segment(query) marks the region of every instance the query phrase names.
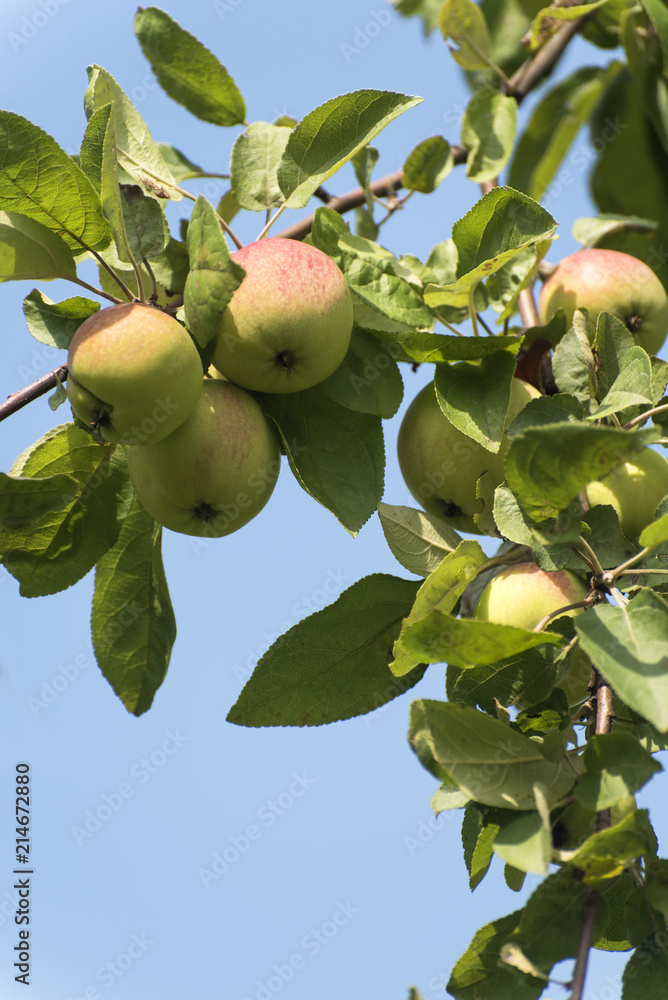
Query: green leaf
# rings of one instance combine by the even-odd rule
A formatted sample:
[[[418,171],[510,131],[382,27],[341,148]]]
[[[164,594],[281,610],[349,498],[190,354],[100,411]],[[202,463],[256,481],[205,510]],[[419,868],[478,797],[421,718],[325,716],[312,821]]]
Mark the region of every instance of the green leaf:
[[[587,420],[597,420],[612,413],[618,413],[636,404],[652,405],[652,369],[650,356],[639,346],[635,346],[624,353],[623,368],[604,397],[599,407],[595,409],[588,415]]]
[[[400,114],[421,102],[421,98],[386,91],[360,90],[327,101],[305,116],[292,131],[278,170],[278,181],[289,208],[301,208],[307,205],[312,193],[360,149],[374,139],[382,129]]]
[[[480,803],[505,809],[526,810],[536,808],[534,786],[541,784],[550,803],[558,802],[574,784],[575,774],[565,760],[551,761],[543,755],[539,744],[509,728],[506,724],[468,707],[436,701],[418,700],[411,705],[410,743],[422,763],[430,769],[450,778],[463,791]]]
[[[644,750],[633,737],[622,733],[612,733],[592,736],[587,744],[583,757],[586,770],[575,789],[575,798],[584,807],[596,812],[607,809],[619,801],[633,794],[645,785],[655,773],[662,770],[662,766]]]
[[[628,939],[626,923],[626,910],[630,899],[640,890],[634,885],[630,873],[624,873],[606,889],[603,896],[607,912],[607,924],[600,937],[593,942],[593,947],[599,950],[608,951],[626,951],[632,949],[632,944]],[[596,822],[594,813],[593,824]]]
[[[441,32],[446,43],[450,38],[458,49],[449,48],[453,57],[460,66],[467,70],[486,69],[490,64],[490,50],[491,44],[489,32],[483,11],[473,0],[447,0],[441,7],[438,21]]]
[[[161,553],[162,528],[153,521],[136,498],[123,522],[116,544],[97,562],[91,620],[93,646],[100,669],[129,712],[138,716],[150,708],[157,690],[165,677],[176,634],[176,625],[166,581]]]
[[[448,141],[441,136],[432,136],[420,142],[409,155],[403,166],[403,186],[408,190],[412,190],[427,194],[432,193],[451,171],[454,165],[453,155]]]
[[[137,286],[136,270],[138,266],[135,254],[137,247],[133,247],[126,223],[129,212],[119,184],[116,139],[116,118],[113,104],[106,104],[91,115],[90,121],[94,126],[92,130],[87,132],[88,141],[86,159],[90,158],[92,172],[94,161],[96,170],[99,170],[99,189],[105,216],[109,222],[114,238],[114,246],[108,250],[104,261],[117,272],[121,272],[121,268],[115,267],[116,263],[130,267],[135,286]],[[110,260],[110,251],[118,260]]]
[[[36,288],[24,299],[23,310],[29,331],[36,340],[51,347],[67,350],[74,333],[85,320],[100,310],[100,304],[96,301],[76,296],[56,303],[45,296]]]
[[[448,700],[474,707],[478,706],[487,713],[494,714],[498,704],[508,706],[521,704],[528,705],[536,704],[548,698],[557,678],[554,646],[543,645],[471,670],[461,670]]]
[[[472,289],[482,280],[497,271],[524,248],[551,238],[556,228],[556,221],[546,210],[526,196],[507,187],[496,187],[482,197],[461,220],[454,224],[452,236],[458,251],[458,279],[447,285],[427,284],[424,297],[428,305],[435,307],[443,305],[458,306],[467,305]]]
[[[60,510],[69,502],[75,499],[79,491],[77,480],[71,475],[61,474],[40,478],[35,476],[27,477],[13,477],[0,472],[0,526],[15,531],[29,528],[47,514]]]
[[[190,268],[184,289],[184,307],[187,326],[201,347],[205,347],[218,333],[223,312],[245,275],[245,270],[231,259],[224,235],[212,206],[201,194],[195,204],[188,228],[187,240]]]
[[[425,618],[431,611],[437,610],[444,614],[451,612],[469,583],[475,578],[479,570],[487,561],[487,557],[477,541],[467,540],[461,542],[455,551],[447,555],[421,585],[412,609],[402,625],[402,630],[394,648],[395,661],[390,665],[394,676],[402,676],[410,672],[421,660],[413,658],[403,644],[402,638],[406,629]]]
[[[494,852],[506,862],[521,871],[538,875],[546,875],[552,852],[552,843],[549,817],[536,812],[531,812],[502,825],[494,840]],[[535,789],[535,795],[540,794]]]
[[[27,216],[58,235],[75,254],[81,254],[87,248],[100,251],[110,243],[111,233],[103,215],[99,197],[92,184],[80,168],[52,137],[20,115],[4,110],[0,112],[0,209]],[[46,249],[54,255],[55,242]],[[53,276],[70,276],[70,272],[60,273]],[[31,230],[34,239],[37,231]]]
[[[437,517],[412,508],[391,505],[381,502],[378,506],[378,513],[386,541],[396,559],[410,572],[426,577],[435,570],[445,556],[454,551],[462,540],[455,530]]]
[[[642,546],[650,547],[654,547],[668,541],[668,514],[664,514],[642,531],[639,537],[639,541]]]
[[[543,973],[540,969],[531,962],[517,946],[511,943],[507,943],[501,947],[500,957],[503,962],[519,970],[520,972],[531,975],[535,978],[542,979],[547,981],[549,977]]]
[[[655,726],[661,733],[668,732],[668,606],[658,594],[644,588],[623,608],[606,605],[595,607],[577,618],[575,626],[583,647],[597,668],[624,702]]]
[[[230,126],[243,123],[246,115],[245,103],[234,81],[215,56],[200,42],[185,30],[165,12],[155,7],[139,8],[135,16],[134,29],[144,54],[151,66],[160,85],[170,97],[201,120],[222,126]]]
[[[561,392],[570,394],[585,404],[597,395],[596,367],[590,343],[580,326],[584,315],[579,311],[574,315],[573,324],[556,346],[553,356],[553,375]]]
[[[0,557],[7,569],[21,584],[20,591],[23,596],[32,597],[55,593],[67,588],[86,575],[99,559],[115,542],[129,496],[128,476],[124,455],[110,446],[100,446],[85,432],[69,424],[53,429],[17,460],[11,470],[11,476],[47,478],[64,475],[74,480],[77,488],[64,491],[58,505],[50,504],[50,510],[32,524],[29,532],[5,525],[0,531]]]
[[[505,336],[465,337],[416,331],[404,334],[395,334],[392,341],[399,344],[402,350],[408,357],[417,362],[438,364],[442,362],[459,361],[477,361],[502,351],[507,352],[516,356],[521,346],[521,340]]]
[[[476,933],[467,950],[456,963],[447,986],[448,994],[458,1000],[479,1000],[482,996],[495,1000],[538,1000],[545,988],[545,982],[530,976],[519,978],[513,970],[503,966],[500,961],[501,949],[513,932],[519,922],[521,910],[493,921],[483,927]]]
[[[581,16],[588,14],[605,4],[609,0],[594,0],[594,2],[584,3],[577,3],[571,7],[546,7],[537,14],[531,26],[530,49],[535,52],[560,27],[562,22],[575,20]]]
[[[168,166],[176,182],[180,185],[183,180],[200,177],[204,173],[203,168],[198,165],[193,163],[184,153],[170,144],[159,142],[157,145],[163,159]]]
[[[257,395],[263,409],[277,425],[286,450],[291,468],[301,486],[320,503],[334,514],[340,522],[351,534],[355,534],[375,511],[382,496],[384,473],[384,446],[381,418],[354,411],[341,406],[315,386],[305,392]],[[355,468],[354,481],[350,475],[350,468]]]
[[[284,200],[283,194],[279,186],[277,172],[292,129],[263,122],[253,122],[243,133],[238,136],[233,146],[231,158],[231,189],[233,197],[242,208],[254,211],[262,211],[282,204]]]
[[[403,381],[395,358],[399,351],[395,344],[379,342],[374,336],[362,330],[354,329],[347,354],[338,369],[319,385],[320,389],[342,406],[364,413],[374,414],[387,420],[396,414],[403,397]]]
[[[462,827],[462,839],[465,863],[469,874],[469,886],[472,891],[479,885],[489,869],[493,855],[493,841],[499,829],[498,824],[490,822],[484,823],[482,814],[479,807],[470,801],[466,807]]]
[[[138,260],[155,258],[164,252],[170,240],[169,227],[162,206],[155,199],[147,197],[138,185],[122,185],[121,189],[123,217],[129,245],[134,257]]]
[[[663,57],[664,75],[668,66],[668,12],[662,0],[643,0],[643,5],[654,27],[659,38]]]
[[[84,100],[85,109],[88,119],[96,111],[108,104],[112,104],[118,166],[132,178],[146,194],[159,199],[181,200],[182,196],[167,165],[144,120],[111,75],[101,67],[94,65],[88,68],[89,81]],[[120,181],[127,179],[119,176]]]
[[[373,574],[348,587],[334,603],[300,622],[279,638],[261,659],[226,720],[243,726],[292,725],[319,725],[371,712],[412,687],[422,677],[423,669],[416,670],[406,679],[394,679],[386,666],[403,618],[410,610],[418,584],[383,574]]]
[[[613,213],[603,213],[595,217],[581,217],[574,222],[572,229],[573,238],[586,247],[594,247],[611,235],[627,232],[654,233],[658,228],[658,221],[646,219],[635,216],[629,216]]]
[[[466,176],[478,184],[497,177],[508,161],[513,150],[517,119],[517,101],[513,98],[489,89],[482,89],[479,93],[475,93],[469,102],[463,116],[461,133],[463,146],[469,151],[466,166]]]
[[[668,918],[668,860],[662,859],[654,859],[647,865],[645,881],[645,893],[652,907]]]
[[[312,231],[313,244],[329,255],[341,269],[352,292],[366,303],[392,320],[412,326],[430,326],[433,322],[433,315],[424,303],[420,288],[410,281],[405,269],[393,254],[372,241],[350,234],[348,226],[339,214],[330,209],[323,207],[316,209]]]
[[[519,947],[529,960],[547,975],[557,962],[576,956],[581,934],[582,920],[589,897],[588,888],[576,879],[573,872],[567,868],[562,868],[542,881],[531,896],[522,912],[518,925],[509,938],[510,943]],[[604,904],[598,902],[596,927],[604,926],[605,916]]]
[[[506,475],[507,483],[528,515],[538,521],[557,516],[559,512],[565,510],[589,482],[599,479],[623,458],[640,450],[648,442],[640,435],[604,426],[590,426],[580,423],[562,422],[528,430],[513,439],[506,457]]]
[[[514,354],[508,351],[500,351],[484,356],[479,363],[460,363],[452,366],[440,364],[436,366],[435,379],[436,395],[441,409],[450,422],[460,431],[494,454],[498,453],[503,435],[510,402],[512,380],[516,365]]]
[[[446,781],[440,787],[431,798],[430,803],[436,817],[442,812],[461,808],[465,807],[469,800],[469,797],[460,791],[457,786]]]
[[[417,622],[407,627],[402,638],[403,647],[417,659],[429,663],[445,662],[456,667],[467,668],[485,666],[545,643],[559,643],[563,641],[556,633],[543,631],[538,633],[505,625],[471,619],[456,619],[437,611],[433,611]]]
[[[96,191],[101,192],[102,184],[103,161],[105,157],[105,142],[113,112],[112,104],[106,104],[94,112],[88,120],[82,141],[79,154],[79,165],[90,181]],[[112,163],[115,167],[115,152],[112,141],[107,156],[111,156]]]
[[[583,67],[562,81],[545,96],[535,109],[524,132],[517,143],[507,182],[512,186],[524,191],[537,200],[542,199],[558,172],[581,127],[587,122],[592,110],[600,98],[607,84],[609,74],[597,67]]]
[[[66,242],[50,229],[26,215],[10,212],[0,211],[0,281],[33,279],[50,280],[57,278],[72,279],[76,277],[76,267],[73,255]]]
[[[638,946],[625,967],[622,979],[623,987],[623,1000],[647,1000],[651,997],[660,997],[662,991],[665,991],[665,985],[668,980],[668,954],[665,948],[665,934],[660,932],[647,939]]]
[[[656,840],[646,810],[634,810],[617,823],[590,836],[576,851],[571,853],[568,858],[569,865],[581,872],[584,885],[596,888],[604,888],[610,883],[610,879],[616,878],[640,857],[651,856],[656,853]]]
[[[521,891],[526,878],[526,873],[515,868],[511,865],[507,864],[504,867],[504,880],[506,884],[512,891],[517,892]]]

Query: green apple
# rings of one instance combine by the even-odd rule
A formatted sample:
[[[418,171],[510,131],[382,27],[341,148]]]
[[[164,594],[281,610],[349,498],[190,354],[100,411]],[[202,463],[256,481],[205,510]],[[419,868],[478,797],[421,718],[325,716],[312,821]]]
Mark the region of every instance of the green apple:
[[[283,393],[305,390],[323,381],[338,368],[347,352],[352,331],[353,311],[351,295],[342,272],[326,254],[314,247],[296,240],[273,238],[249,244],[233,254],[231,258],[245,269],[246,275],[223,313],[213,355],[214,367],[231,381],[245,388],[270,393]]]
[[[191,338],[178,321],[156,307],[138,303],[128,303],[101,310],[90,317],[78,328],[69,346],[67,392],[74,413],[104,440],[127,445],[142,444],[162,440],[188,418],[201,394],[203,372],[199,354]]]
[[[590,482],[586,488],[586,495],[590,507],[607,504],[612,506],[617,513],[622,531],[627,538],[634,539],[653,521],[656,507],[668,492],[668,460],[651,448],[646,449],[616,467],[599,481]]]
[[[168,437],[156,443],[131,447],[128,453],[130,476],[140,501],[155,520],[173,531],[204,537],[221,537],[239,529],[259,513],[271,496],[281,468],[278,433],[265,417],[258,403],[246,391],[227,381],[210,379],[204,382],[203,390],[191,416]]]
[[[581,601],[587,594],[586,582],[569,570],[545,571],[532,562],[524,562],[506,568],[496,575],[483,590],[474,609],[474,617],[480,620],[531,630],[546,616],[565,606]],[[569,616],[578,615],[580,608],[565,613]]]
[[[539,312],[541,323],[546,324],[562,307],[570,324],[575,309],[584,308],[589,312],[588,335],[593,342],[598,314],[603,311],[613,314],[625,324],[637,343],[651,355],[656,354],[664,343],[668,329],[668,296],[660,280],[647,264],[635,257],[618,251],[595,248],[576,252],[562,260],[541,290],[539,298]]]
[[[494,454],[458,430],[443,413],[436,398],[434,384],[430,383],[420,391],[406,411],[398,435],[398,455],[401,472],[412,495],[425,510],[440,517],[457,530],[475,534],[481,533],[474,521],[474,514],[480,510],[481,504],[476,497],[476,482],[484,472],[488,472],[492,492],[504,479],[504,460],[510,442],[503,438],[498,453]],[[515,377],[512,381],[509,409],[506,419],[506,426],[532,398],[541,394],[529,384]]]

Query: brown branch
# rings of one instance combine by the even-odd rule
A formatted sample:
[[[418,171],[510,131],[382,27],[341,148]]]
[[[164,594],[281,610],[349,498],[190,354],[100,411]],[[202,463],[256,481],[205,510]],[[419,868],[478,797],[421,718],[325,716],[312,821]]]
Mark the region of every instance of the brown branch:
[[[583,993],[589,954],[592,946],[595,917],[599,897],[597,892],[590,888],[587,893],[572,983],[572,990],[570,1000],[581,1000]],[[613,706],[613,692],[607,681],[594,668],[590,685],[594,690],[593,696],[596,706],[596,714],[595,731],[597,735],[610,734],[615,717]],[[610,809],[597,811],[596,822],[596,830],[600,831],[609,828],[611,824]]]
[[[332,198],[326,203],[328,207],[342,215],[366,203],[366,192],[364,188],[359,187],[339,197]],[[399,170],[370,184],[370,188],[373,194],[382,197],[393,195],[403,186],[403,172]],[[276,234],[280,238],[303,239],[311,230],[315,216],[311,215]]]
[[[565,49],[590,15],[584,15],[574,20],[566,22],[535,55],[526,60],[510,78],[504,88],[506,94],[515,98],[519,104],[542,80],[549,76]]]
[[[589,955],[592,945],[595,919],[598,900],[598,893],[591,888],[587,890],[579,942],[571,988],[571,995],[570,1000],[581,1000],[583,993]]]
[[[47,392],[66,380],[68,372],[68,364],[64,364],[22,389],[10,395],[4,403],[0,404],[0,421],[4,419]]]

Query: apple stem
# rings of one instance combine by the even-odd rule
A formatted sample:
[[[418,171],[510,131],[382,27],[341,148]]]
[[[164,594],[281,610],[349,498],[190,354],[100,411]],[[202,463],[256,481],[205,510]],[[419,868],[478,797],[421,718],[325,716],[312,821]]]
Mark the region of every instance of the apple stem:
[[[284,202],[278,209],[272,218],[270,218],[266,224],[257,238],[257,241],[264,239],[267,235],[270,229],[286,208],[288,206]]]
[[[119,287],[126,297],[127,301],[131,302],[135,300],[135,295],[128,287],[114,270],[103,258],[98,251],[93,250],[86,244],[83,241],[79,240],[82,246],[92,254],[98,262],[109,274]],[[117,303],[121,304],[123,300],[114,299],[102,291],[98,292],[105,297],[111,299]]]

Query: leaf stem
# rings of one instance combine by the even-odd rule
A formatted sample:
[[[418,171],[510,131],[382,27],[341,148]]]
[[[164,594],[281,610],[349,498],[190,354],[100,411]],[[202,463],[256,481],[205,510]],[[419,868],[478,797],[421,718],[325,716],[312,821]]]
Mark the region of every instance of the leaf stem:
[[[92,285],[81,279],[78,277],[68,278],[71,282],[85,288],[89,291],[110,301],[117,305],[124,304],[124,300],[118,298],[102,290],[102,289]]]
[[[216,216],[220,224],[225,232],[230,238],[238,249],[243,248],[243,243],[236,235],[223,218],[216,212]],[[197,202],[197,197],[187,190],[177,186],[175,189],[184,197],[194,202]]]
[[[662,404],[662,405],[654,407],[647,411],[639,415],[630,421],[626,423],[623,427],[624,430],[628,430],[642,423],[650,417],[656,414],[668,411],[668,404]]]

